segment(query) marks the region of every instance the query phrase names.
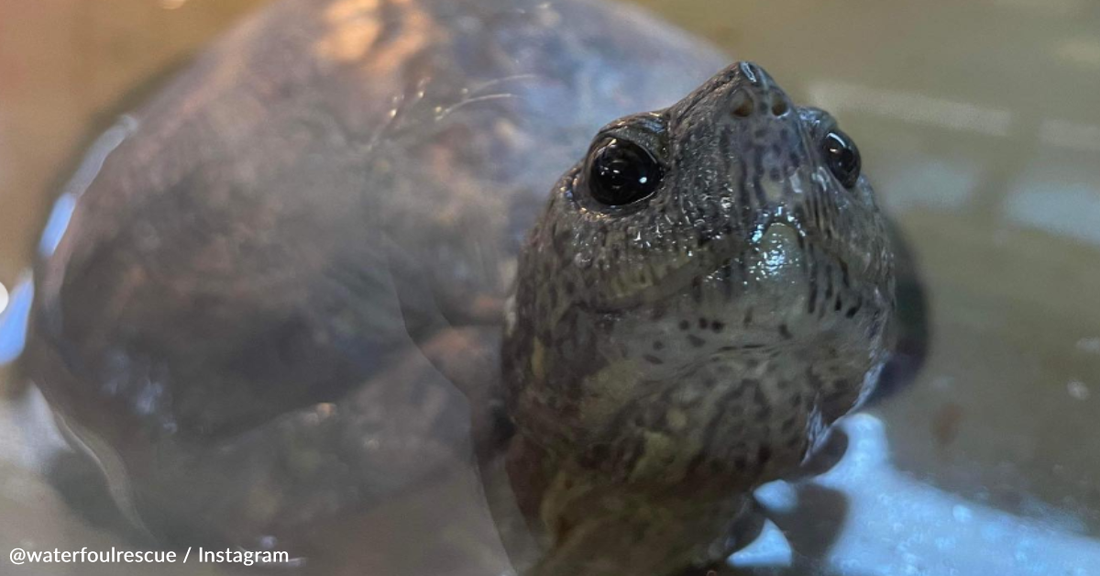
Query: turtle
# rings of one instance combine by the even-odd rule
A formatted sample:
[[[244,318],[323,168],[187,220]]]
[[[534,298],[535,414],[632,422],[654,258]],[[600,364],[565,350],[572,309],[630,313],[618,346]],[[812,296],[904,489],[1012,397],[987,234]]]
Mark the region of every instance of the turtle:
[[[237,26],[96,142],[62,197],[39,250],[26,363],[70,441],[93,458],[129,525],[161,545],[290,550],[322,573],[363,572],[370,560],[331,560],[388,530],[371,511],[419,497],[450,470],[472,470],[516,572],[529,576],[670,575],[722,561],[760,527],[750,492],[765,481],[796,476],[825,442],[832,423],[867,399],[897,349],[895,236],[875,200],[856,145],[826,110],[797,105],[760,65],[739,61],[634,7],[593,0],[279,0]],[[461,504],[441,496],[414,531],[443,532],[429,520]]]

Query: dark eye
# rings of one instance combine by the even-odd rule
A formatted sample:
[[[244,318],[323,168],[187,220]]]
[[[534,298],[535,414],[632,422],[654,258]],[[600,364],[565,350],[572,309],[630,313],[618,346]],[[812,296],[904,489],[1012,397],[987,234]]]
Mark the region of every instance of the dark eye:
[[[840,130],[833,130],[827,134],[823,142],[822,147],[825,163],[833,174],[845,187],[850,188],[855,185],[859,177],[861,168],[861,160],[858,148],[849,136]]]
[[[620,206],[632,203],[650,196],[657,188],[663,174],[663,170],[659,162],[645,149],[629,141],[617,138],[610,138],[597,146],[591,151],[587,178],[590,192],[597,201],[608,206]]]

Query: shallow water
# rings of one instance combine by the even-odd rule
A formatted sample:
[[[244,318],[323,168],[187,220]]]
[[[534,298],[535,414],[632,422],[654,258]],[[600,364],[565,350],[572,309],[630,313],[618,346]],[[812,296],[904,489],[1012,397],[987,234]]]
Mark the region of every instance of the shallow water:
[[[767,573],[884,574],[1100,574],[1100,253],[1100,119],[1095,96],[1100,93],[1100,7],[1085,0],[982,0],[963,4],[944,0],[904,6],[871,1],[728,3],[680,0],[641,2],[738,56],[761,62],[797,100],[829,109],[858,141],[883,204],[905,229],[921,265],[930,300],[931,353],[918,381],[845,424],[852,443],[841,465],[811,483],[770,486],[760,495],[787,537],[772,531],[733,564]],[[57,189],[73,171],[72,152],[106,124],[116,102],[263,2],[215,1],[23,2],[0,0],[0,285],[0,307],[11,321],[29,295],[20,282]],[[49,429],[25,419],[46,409],[5,364],[0,371],[9,401],[0,407],[0,511],[23,522],[0,522],[0,546],[102,545],[111,538],[68,512],[63,495],[41,478],[40,448],[61,442]],[[24,573],[95,574],[96,567],[35,567]],[[17,337],[0,340],[0,364],[15,354]]]

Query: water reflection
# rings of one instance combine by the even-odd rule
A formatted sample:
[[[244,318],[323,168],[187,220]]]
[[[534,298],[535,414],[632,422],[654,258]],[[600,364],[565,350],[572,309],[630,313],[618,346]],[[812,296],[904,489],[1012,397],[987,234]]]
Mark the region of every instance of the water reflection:
[[[24,273],[10,294],[0,285],[3,290],[3,298],[0,298],[5,305],[0,307],[0,365],[4,365],[18,358],[24,348],[26,341],[27,322],[34,296],[34,287],[29,273]]]
[[[116,125],[109,129],[94,142],[72,177],[63,188],[48,217],[39,241],[39,257],[44,258],[51,256],[61,241],[67,229],[78,199],[89,187],[101,169],[108,155],[130,135],[137,129],[137,120],[128,115],[122,117]]]
[[[859,414],[846,419],[840,427],[850,438],[848,452],[833,469],[798,486],[767,485],[758,490],[757,497],[793,542],[795,554],[790,564],[802,573],[874,574],[884,576],[915,574],[968,575],[985,573],[1086,576],[1100,571],[1100,541],[1080,535],[1081,521],[1053,509],[1038,518],[1011,514],[933,487],[894,467],[884,421],[872,414]],[[782,568],[787,562],[761,562],[761,555],[783,556],[783,546],[773,538],[731,557],[732,566],[764,565],[769,568]],[[805,545],[812,545],[818,552],[809,554]],[[820,542],[832,542],[826,549],[821,549]]]
[[[735,569],[754,570],[759,571],[792,568],[794,558],[792,548],[783,532],[770,520],[765,523],[764,529],[756,540],[746,548],[734,554],[729,561],[730,566]]]
[[[1010,190],[1004,206],[1006,219],[1024,225],[1046,230],[1100,247],[1100,183],[1096,179],[1096,169],[1082,169],[1075,165],[1062,161],[1060,153],[1051,152],[1042,155],[1037,163],[1028,169]]]
[[[1005,136],[1009,134],[1013,123],[1012,111],[984,107],[973,103],[948,100],[916,93],[843,83],[821,81],[813,83],[809,89],[809,98],[815,105],[842,113],[876,114],[909,122],[934,126],[950,130],[961,130],[994,136]]]

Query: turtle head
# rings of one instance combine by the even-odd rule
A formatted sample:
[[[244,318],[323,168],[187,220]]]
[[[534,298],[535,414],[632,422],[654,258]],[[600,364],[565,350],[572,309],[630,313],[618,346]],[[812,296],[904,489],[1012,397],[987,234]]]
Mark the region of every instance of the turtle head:
[[[702,470],[756,480],[796,465],[830,422],[852,408],[865,393],[884,357],[893,302],[891,254],[881,216],[862,170],[857,146],[825,111],[795,106],[764,70],[748,62],[727,69],[668,109],[622,118],[599,131],[586,156],[560,179],[521,256],[514,306],[507,331],[505,357],[513,413],[520,429],[550,449],[582,451],[590,461],[636,478],[648,469],[674,479]]]

